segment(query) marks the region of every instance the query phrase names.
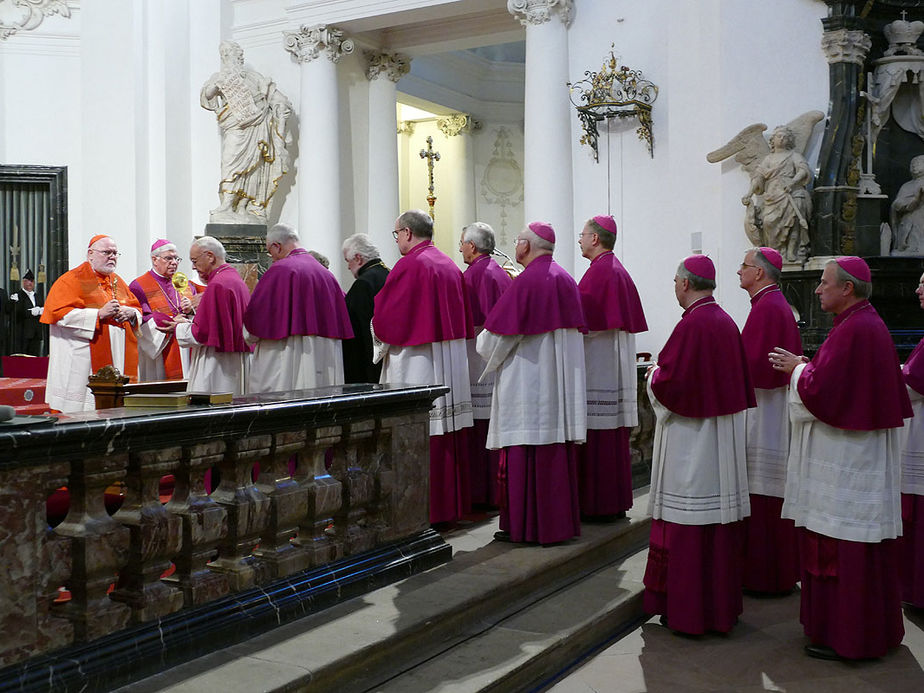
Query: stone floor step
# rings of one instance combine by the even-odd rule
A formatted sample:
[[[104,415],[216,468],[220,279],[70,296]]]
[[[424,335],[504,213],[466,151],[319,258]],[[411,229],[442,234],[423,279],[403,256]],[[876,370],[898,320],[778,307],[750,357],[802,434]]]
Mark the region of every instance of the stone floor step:
[[[238,644],[131,685],[132,693],[233,691],[334,691],[346,693],[398,686],[396,676],[422,676],[433,661],[470,657],[473,668],[466,676],[485,680],[493,674],[479,665],[478,655],[466,654],[477,640],[490,643],[522,628],[523,651],[538,652],[548,643],[556,658],[548,660],[549,672],[541,672],[542,657],[512,657],[496,675],[518,689],[513,681],[537,680],[553,674],[581,653],[576,632],[588,628],[610,633],[635,608],[640,616],[640,606],[629,585],[640,581],[635,554],[647,545],[650,520],[642,511],[631,511],[628,519],[605,525],[583,524],[581,537],[561,545],[549,547],[511,545],[492,541],[498,519],[484,520],[444,535],[453,548],[453,561]],[[546,612],[548,634],[535,636],[535,645],[528,641],[529,623],[540,623]],[[599,594],[569,591],[575,582],[593,586]],[[636,508],[647,507],[647,495],[635,499]],[[406,687],[402,690],[435,690],[426,685]],[[494,647],[498,654],[511,648],[498,642]],[[445,688],[449,690],[491,690],[487,688]],[[573,625],[563,617],[566,613],[578,619]],[[535,603],[545,604],[536,611],[530,607]],[[587,637],[600,642],[608,636]]]
[[[528,606],[484,631],[373,689],[379,693],[406,693],[411,690],[445,693],[477,693],[493,691],[529,691],[555,679],[559,673],[600,646],[637,627],[646,618],[642,611],[642,581],[648,551],[642,550],[610,566],[601,569]]]

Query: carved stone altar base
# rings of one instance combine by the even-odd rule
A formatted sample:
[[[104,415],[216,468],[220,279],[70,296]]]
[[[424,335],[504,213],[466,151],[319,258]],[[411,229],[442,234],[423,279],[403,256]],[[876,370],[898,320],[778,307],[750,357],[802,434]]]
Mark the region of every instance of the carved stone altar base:
[[[16,636],[0,640],[0,690],[108,690],[234,643],[451,559],[451,548],[429,526],[427,495],[429,466],[428,412],[434,399],[446,393],[445,386],[353,385],[237,398],[233,404],[172,409],[110,409],[63,416],[56,420],[0,430],[0,531],[5,536],[0,567],[0,631]],[[45,498],[63,484],[71,491],[67,518],[54,529],[47,526]],[[109,517],[103,503],[104,489],[121,480],[127,489],[121,510]],[[203,473],[217,464],[222,472],[221,484],[210,496],[204,492]],[[169,472],[176,478],[172,499],[162,506],[158,491],[161,477]],[[301,462],[293,481],[283,467],[294,453]],[[72,595],[64,604],[53,603],[62,584]],[[160,578],[171,561],[177,567],[172,577]],[[261,465],[258,483],[251,480],[254,464]]]

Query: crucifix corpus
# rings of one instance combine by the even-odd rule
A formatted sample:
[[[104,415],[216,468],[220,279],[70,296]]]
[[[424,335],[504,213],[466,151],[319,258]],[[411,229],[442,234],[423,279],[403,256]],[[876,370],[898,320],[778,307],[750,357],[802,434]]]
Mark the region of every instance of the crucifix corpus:
[[[427,160],[429,183],[427,200],[429,204],[429,214],[431,218],[435,220],[435,214],[434,207],[437,198],[434,193],[434,162],[440,160],[440,156],[439,152],[433,151],[433,140],[432,136],[428,136],[426,140],[428,149],[420,151],[420,157]]]

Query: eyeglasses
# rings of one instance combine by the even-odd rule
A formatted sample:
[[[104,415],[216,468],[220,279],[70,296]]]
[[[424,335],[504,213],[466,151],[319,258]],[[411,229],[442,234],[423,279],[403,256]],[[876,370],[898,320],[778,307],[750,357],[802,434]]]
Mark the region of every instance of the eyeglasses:
[[[191,255],[190,260],[191,263],[194,267],[202,256],[202,255],[193,258]]]
[[[95,252],[102,255],[112,258],[116,258],[120,257],[121,253],[115,250],[103,250],[91,249],[91,252]]]
[[[171,256],[163,257],[164,256],[157,258],[169,264],[179,263],[182,262],[182,258],[175,256]]]
[[[757,265],[750,264],[742,262],[740,266],[741,271],[742,270],[747,267],[757,268]]]

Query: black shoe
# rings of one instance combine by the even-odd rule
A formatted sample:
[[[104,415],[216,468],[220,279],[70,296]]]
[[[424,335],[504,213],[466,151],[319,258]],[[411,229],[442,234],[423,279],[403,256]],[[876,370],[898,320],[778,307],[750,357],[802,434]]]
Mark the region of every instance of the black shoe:
[[[808,644],[804,646],[806,654],[814,658],[832,661],[841,661],[843,658],[836,653],[833,649],[824,645],[812,644]]]
[[[511,536],[508,531],[499,530],[494,533],[494,539],[495,541],[511,543],[512,541]]]
[[[693,634],[671,628],[668,623],[668,619],[666,615],[661,615],[659,618],[659,623],[670,631],[672,635],[683,638],[694,640],[700,639],[702,634]]]

